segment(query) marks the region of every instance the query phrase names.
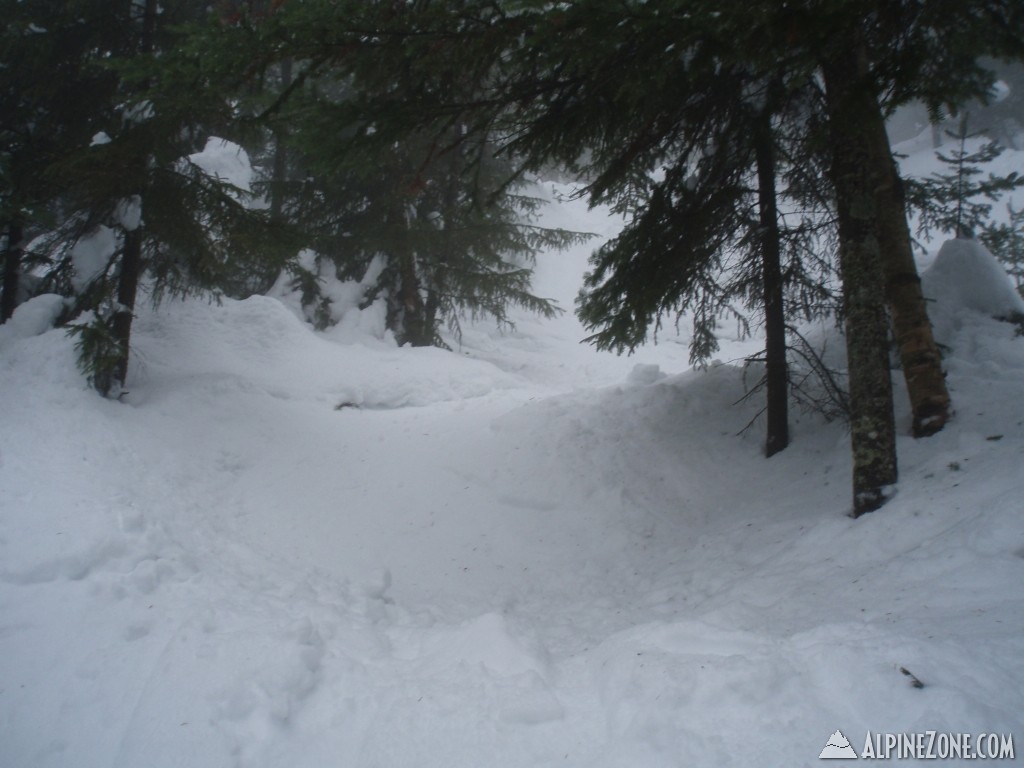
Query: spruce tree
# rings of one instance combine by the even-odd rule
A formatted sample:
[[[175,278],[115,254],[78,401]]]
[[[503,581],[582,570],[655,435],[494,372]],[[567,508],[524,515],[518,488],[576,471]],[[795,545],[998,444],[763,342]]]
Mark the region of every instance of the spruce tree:
[[[954,148],[950,153],[936,152],[937,158],[947,167],[947,171],[935,172],[922,179],[913,179],[908,182],[910,205],[918,214],[917,235],[930,238],[933,232],[947,233],[959,238],[973,239],[981,232],[991,216],[992,207],[1004,194],[1024,185],[1024,176],[1015,171],[1005,175],[984,174],[983,166],[998,158],[1005,150],[993,141],[986,141],[974,150],[968,148],[968,141],[980,137],[981,133],[969,133],[969,116],[966,112],[961,118],[958,131],[947,131],[947,135],[955,141]]]
[[[747,215],[757,205],[750,185],[757,186],[753,126],[771,119],[792,96],[786,89],[770,108],[750,108],[774,77],[729,57],[733,41],[716,26],[718,10],[701,4],[671,5],[669,13],[637,4],[624,24],[623,9],[581,4],[555,8],[537,2],[509,6],[462,3],[455,7],[411,7],[369,15],[363,29],[374,29],[372,51],[365,57],[385,83],[374,106],[384,125],[415,121],[414,109],[434,120],[448,118],[473,126],[496,126],[495,134],[506,137],[503,152],[524,168],[537,168],[558,160],[591,179],[585,191],[593,202],[607,202],[629,219],[624,233],[599,251],[579,305],[581,318],[595,332],[589,339],[603,348],[633,349],[666,318],[690,310],[695,319],[691,356],[698,363],[714,352],[716,318],[741,294],[771,308],[771,403],[769,453],[785,444],[786,404],[782,280],[777,280],[768,293],[722,276],[730,272],[753,273],[729,254],[740,245],[748,247],[761,287],[776,235],[755,236],[768,221]],[[429,88],[434,72],[449,66],[447,55],[465,64],[485,87],[480,96]],[[331,42],[345,57],[359,59],[358,42]],[[767,209],[774,194],[774,181],[764,180],[762,201]],[[799,284],[801,271],[778,267],[775,273]],[[387,54],[400,51],[389,64]],[[345,21],[335,26],[344,35]],[[388,90],[394,80],[404,85]]]
[[[1006,206],[1007,219],[1005,223],[994,224],[990,223],[985,225],[979,238],[985,245],[1001,262],[1015,283],[1019,293],[1024,297],[1024,207],[1016,209],[1009,202]]]
[[[283,217],[307,235],[306,242],[320,263],[331,263],[338,278],[362,281],[371,276],[364,302],[385,299],[387,325],[400,344],[444,345],[444,328],[458,338],[464,317],[491,317],[501,324],[510,323],[509,307],[517,305],[545,316],[556,312],[554,303],[530,291],[531,262],[541,248],[562,247],[582,236],[535,225],[540,201],[524,193],[508,160],[494,156],[492,135],[484,126],[423,114],[397,131],[395,113],[424,98],[472,99],[479,81],[471,74],[443,66],[415,75],[415,81],[397,59],[410,55],[401,44],[367,43],[364,32],[333,57],[305,56],[309,26],[347,36],[348,24],[363,30],[381,6],[367,3],[359,16],[340,16],[332,6],[285,7],[254,31],[276,42],[260,64],[270,70],[286,59],[295,63],[293,85],[263,93],[263,111],[303,180],[269,186],[283,196],[278,206]],[[329,310],[316,289],[315,277],[297,268],[295,279],[321,322],[329,322]]]
[[[60,167],[69,182],[67,239],[75,239],[84,228],[104,226],[114,231],[117,246],[106,266],[76,299],[74,311],[90,313],[71,328],[79,336],[80,365],[101,395],[118,396],[127,380],[132,325],[138,292],[144,280],[155,302],[165,295],[220,289],[245,263],[261,257],[274,238],[263,214],[246,206],[244,192],[208,174],[190,157],[202,149],[215,130],[225,136],[233,122],[232,96],[196,51],[185,23],[199,23],[207,17],[202,4],[183,2],[158,7],[155,0],[140,3],[124,0],[112,9],[121,36],[109,50],[93,49],[86,66],[116,74],[116,85],[104,103],[105,140],[84,146]]]
[[[760,4],[730,13],[692,2],[676,6],[688,24],[706,24],[705,33],[716,30],[733,44],[714,53],[720,61],[781,77],[790,86],[803,83],[820,69],[825,72],[825,118],[829,131],[830,180],[836,195],[851,374],[853,393],[854,514],[871,510],[885,500],[886,486],[896,480],[896,462],[886,352],[885,310],[876,297],[887,296],[913,405],[915,434],[924,435],[940,429],[948,416],[949,400],[911,253],[904,206],[884,127],[884,110],[911,97],[957,100],[983,86],[985,77],[972,58],[1007,42],[1002,24],[1019,12],[1006,3],[987,3],[983,9],[965,10],[939,2],[920,8],[907,5],[880,5],[866,13],[862,3],[835,4],[827,13],[819,9]],[[629,138],[643,142],[645,128],[633,132]],[[699,48],[683,46],[690,62]],[[634,52],[642,43],[634,47],[619,45],[612,50]],[[949,68],[934,77],[935,66]],[[656,121],[643,121],[640,126],[658,125]],[[641,296],[649,287],[638,287]]]
[[[604,46],[578,45],[568,62],[558,58],[565,50],[542,37],[531,42],[527,54],[531,75],[545,92],[534,119],[527,111],[521,122],[535,121],[513,145],[524,152],[537,151],[573,164],[576,141],[588,148],[587,160],[579,168],[593,180],[586,190],[595,202],[610,202],[628,218],[624,234],[597,253],[578,306],[584,323],[597,332],[590,339],[603,348],[632,349],[657,330],[662,318],[690,311],[695,319],[690,356],[694,362],[705,361],[717,346],[714,331],[717,318],[739,297],[765,312],[767,420],[766,453],[770,456],[788,444],[788,392],[785,332],[785,289],[803,279],[802,269],[782,269],[783,238],[776,199],[779,180],[776,161],[780,113],[794,108],[794,93],[783,90],[774,78],[727,57],[728,45],[710,26],[715,13],[695,7],[693,16],[686,19],[639,7],[624,26],[619,10],[580,8],[560,12],[555,34],[577,39],[611,36]]]
[[[105,14],[109,3],[96,0],[62,4],[48,0],[4,0],[0,6],[5,23],[0,39],[0,139],[0,230],[5,239],[2,288],[0,292],[0,323],[10,318],[23,290],[21,276],[26,267],[37,266],[37,254],[27,260],[24,248],[28,240],[53,226],[59,217],[58,202],[67,185],[56,167],[99,131],[103,101],[115,82],[111,72],[85,66],[90,50],[110,50],[114,33]]]
[[[375,40],[410,40],[419,55],[402,63],[406,70],[421,71],[430,65],[429,47],[457,36],[469,66],[490,66],[495,74],[486,98],[463,104],[463,112],[508,125],[509,145],[528,165],[554,158],[573,161],[585,146],[593,159],[576,165],[591,172],[590,199],[617,201],[632,218],[621,236],[597,253],[580,314],[596,323],[594,342],[632,346],[645,337],[648,319],[695,305],[697,317],[723,293],[714,258],[729,241],[724,229],[708,225],[709,214],[728,225],[743,196],[737,178],[750,163],[736,159],[749,150],[748,130],[737,132],[735,110],[714,97],[731,92],[726,76],[745,85],[739,100],[745,103],[763,80],[776,80],[789,95],[826,81],[820,104],[823,141],[813,152],[826,158],[837,212],[851,372],[858,380],[853,398],[854,512],[859,514],[880,505],[897,473],[887,355],[886,302],[891,314],[913,408],[915,435],[927,435],[941,428],[949,413],[949,398],[913,260],[902,192],[883,123],[887,110],[918,97],[934,108],[980,93],[991,79],[977,59],[984,54],[1020,51],[1020,4],[999,0],[966,5],[945,0],[922,3],[837,2],[824,7],[763,2],[725,7],[716,2],[550,4],[539,2],[463,5],[447,26],[436,12],[405,8],[376,18]],[[697,352],[711,342],[706,334],[696,333]]]

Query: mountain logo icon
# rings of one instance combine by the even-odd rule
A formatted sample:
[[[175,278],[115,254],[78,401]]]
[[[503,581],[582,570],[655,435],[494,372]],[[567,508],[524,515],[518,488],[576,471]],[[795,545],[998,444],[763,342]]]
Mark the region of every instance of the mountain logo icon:
[[[836,730],[829,738],[827,743],[819,755],[819,759],[856,759],[858,755],[848,740],[840,730]]]

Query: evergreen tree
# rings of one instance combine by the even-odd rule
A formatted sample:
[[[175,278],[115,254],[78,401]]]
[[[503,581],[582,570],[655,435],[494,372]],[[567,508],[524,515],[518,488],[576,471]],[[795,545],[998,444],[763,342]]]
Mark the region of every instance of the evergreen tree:
[[[733,48],[720,59],[781,77],[784,82],[803,87],[804,79],[820,69],[824,74],[831,180],[836,194],[850,370],[854,465],[854,514],[872,510],[884,501],[887,486],[897,478],[890,385],[886,361],[885,310],[877,297],[886,296],[904,366],[904,371],[913,406],[915,434],[924,435],[940,429],[948,416],[949,399],[912,257],[900,181],[896,173],[884,127],[884,110],[912,97],[954,101],[985,87],[986,75],[974,62],[979,52],[1018,45],[1002,31],[1019,10],[1006,3],[987,3],[984,8],[965,10],[937,2],[923,7],[892,4],[866,10],[861,3],[833,4],[828,14],[820,9],[761,4],[732,13],[716,11],[708,15],[710,29],[727,29]],[[697,23],[701,4],[687,3],[687,24]]]
[[[215,131],[224,135],[234,116],[229,92],[210,75],[181,24],[206,18],[202,4],[185,2],[157,7],[156,0],[125,0],[109,11],[122,35],[110,50],[93,49],[87,65],[117,74],[116,88],[104,104],[107,140],[84,147],[60,168],[70,181],[71,226],[63,233],[72,241],[84,228],[104,226],[113,230],[117,245],[107,264],[76,300],[74,312],[89,311],[91,315],[71,328],[79,337],[80,364],[100,393],[117,396],[127,379],[132,321],[140,283],[147,278],[154,301],[166,293],[181,294],[196,290],[217,290],[273,243],[273,231],[264,226],[264,216],[244,204],[244,192],[208,174],[191,158]]]
[[[0,8],[5,24],[0,40],[0,134],[0,227],[5,240],[2,288],[0,292],[0,323],[10,318],[23,291],[21,278],[25,269],[35,265],[35,257],[26,260],[25,241],[54,224],[58,201],[67,186],[55,167],[99,131],[102,101],[115,84],[111,72],[85,67],[85,59],[93,49],[108,50],[114,34],[104,14],[109,3],[86,0],[59,3],[48,0],[3,0]]]
[[[1024,207],[1018,210],[1010,202],[1006,205],[1008,222],[1004,223],[985,225],[979,238],[985,245],[1001,262],[1015,283],[1019,293],[1024,297]]]
[[[799,111],[800,91],[783,89],[774,75],[728,58],[729,43],[712,26],[718,12],[707,7],[702,21],[697,6],[687,17],[639,8],[624,26],[619,8],[602,14],[586,6],[559,13],[556,35],[577,39],[569,62],[559,57],[565,51],[542,37],[530,43],[531,75],[556,78],[537,87],[545,91],[534,118],[528,113],[520,121],[535,121],[516,142],[527,153],[532,147],[571,164],[577,141],[589,148],[581,170],[594,180],[587,190],[594,201],[610,202],[629,219],[622,235],[595,254],[593,271],[580,298],[580,317],[596,332],[590,339],[604,348],[632,349],[658,328],[663,316],[690,311],[695,319],[690,358],[699,363],[715,351],[715,320],[738,296],[765,312],[767,420],[766,454],[772,455],[788,443],[788,397],[784,295],[809,280],[798,260],[782,263],[788,233],[780,228],[777,200],[779,127]],[[603,46],[584,45],[582,38],[612,36]]]
[[[912,257],[900,185],[884,128],[884,109],[918,96],[931,102],[959,100],[985,86],[985,74],[974,61],[980,52],[1018,45],[1004,33],[1020,10],[1007,3],[986,3],[983,8],[962,9],[940,2],[922,5],[884,4],[866,9],[862,3],[837,3],[828,9],[770,4],[747,5],[733,13],[697,2],[659,7],[661,24],[673,18],[672,9],[690,25],[703,25],[702,40],[716,32],[731,45],[716,52],[721,62],[732,61],[755,72],[773,73],[786,83],[800,86],[819,69],[825,73],[826,89],[825,114],[830,130],[831,177],[838,205],[845,312],[850,353],[851,387],[861,392],[851,397],[854,414],[854,514],[871,510],[885,499],[885,487],[897,477],[891,398],[885,361],[885,312],[876,297],[884,295],[888,300],[914,410],[915,434],[926,435],[940,428],[947,417],[949,400]],[[678,46],[692,63],[700,46]],[[665,68],[676,75],[680,68],[668,58]],[[645,126],[630,135],[643,142]],[[654,120],[641,120],[639,126],[658,125]],[[637,49],[617,45],[615,52]],[[635,25],[636,12],[627,21]],[[659,50],[673,50],[671,43]]]
[[[478,126],[420,115],[411,128],[393,132],[381,106],[418,98],[418,94],[459,93],[459,98],[471,98],[477,80],[470,74],[439,66],[412,84],[401,66],[381,65],[395,52],[377,44],[353,43],[338,58],[303,57],[309,24],[321,29],[360,22],[337,14],[332,6],[283,7],[269,25],[261,25],[258,33],[280,43],[262,62],[269,70],[285,59],[295,61],[294,87],[264,93],[264,112],[303,180],[268,185],[283,195],[278,206],[283,217],[307,234],[307,243],[321,263],[330,262],[339,278],[363,281],[372,276],[364,301],[386,300],[388,325],[400,343],[443,346],[442,327],[459,336],[462,317],[487,316],[509,324],[508,308],[515,305],[549,316],[557,310],[553,303],[532,293],[529,288],[532,258],[543,247],[563,247],[582,236],[536,226],[534,218],[541,201],[522,194],[522,187],[508,182],[512,166],[493,154],[490,133]],[[298,269],[294,278],[321,323],[329,322],[329,309],[317,290],[315,276]],[[367,3],[359,19],[382,7]]]
[[[936,152],[937,158],[948,167],[948,171],[932,173],[927,178],[910,180],[908,184],[908,196],[911,207],[918,212],[918,236],[930,238],[933,231],[951,234],[956,237],[972,239],[983,229],[991,214],[993,203],[998,201],[1004,194],[1024,185],[1024,176],[1016,172],[1001,176],[990,173],[984,178],[982,166],[998,158],[1004,150],[993,141],[987,141],[973,151],[968,148],[968,141],[983,134],[968,132],[968,114],[962,116],[957,133],[947,131],[947,135],[955,141],[955,149],[950,153]]]
[[[381,291],[389,300],[389,321],[403,342],[437,343],[437,320],[475,309],[502,317],[506,301],[551,309],[526,290],[526,270],[510,265],[503,252],[528,253],[550,235],[512,224],[512,185],[524,170],[558,161],[590,178],[586,194],[627,216],[624,232],[597,252],[578,307],[596,345],[629,350],[667,317],[691,310],[696,318],[693,353],[698,360],[714,349],[714,320],[738,295],[757,296],[768,312],[771,358],[779,360],[779,283],[799,289],[806,277],[783,265],[775,252],[792,253],[780,239],[776,176],[788,180],[800,166],[824,166],[832,189],[813,196],[835,209],[850,367],[855,515],[879,506],[897,475],[887,354],[887,304],[912,402],[915,435],[931,434],[945,424],[950,404],[911,253],[904,195],[884,127],[887,109],[921,98],[934,110],[985,91],[992,78],[978,62],[980,54],[1021,54],[1021,7],[1010,0],[804,4],[761,2],[732,7],[708,0],[559,4],[530,0],[407,3],[311,0],[297,4],[233,3],[241,23],[219,28],[224,43],[209,68],[187,57],[167,57],[170,13],[157,14],[155,2],[121,2],[122,28],[135,30],[120,56],[120,114],[111,111],[110,144],[92,148],[78,164],[94,201],[83,220],[115,222],[123,245],[111,268],[122,290],[92,327],[116,364],[91,365],[101,391],[123,384],[134,289],[145,241],[150,243],[148,263],[159,285],[195,285],[224,259],[182,259],[170,226],[161,231],[158,212],[202,210],[200,218],[222,243],[234,218],[216,219],[220,189],[176,170],[188,144],[232,112],[224,85],[211,75],[235,68],[243,80],[288,60],[297,70],[262,114],[290,120],[276,132],[305,168],[304,181],[285,184],[292,195],[273,204],[275,214],[297,223],[327,212],[315,235],[317,250],[348,274],[363,274],[371,260],[383,260]],[[208,190],[199,208],[171,204],[186,190]],[[794,131],[782,130],[795,103],[812,107]],[[176,186],[160,182],[170,168],[189,179]],[[793,200],[813,186],[793,184]],[[778,391],[778,368],[769,377]]]
[[[364,19],[363,36],[328,43],[344,58],[357,47],[406,50],[400,72],[414,83],[439,64],[439,52],[457,56],[467,69],[490,72],[485,95],[462,103],[447,102],[422,89],[390,112],[395,121],[409,120],[413,110],[459,115],[467,122],[501,125],[509,148],[531,167],[557,158],[589,173],[591,200],[612,202],[631,219],[620,237],[597,252],[580,315],[595,326],[594,342],[628,347],[640,342],[662,315],[693,307],[698,319],[712,317],[724,294],[717,261],[729,244],[747,193],[742,176],[751,166],[749,128],[736,113],[735,103],[754,103],[765,82],[779,82],[786,97],[824,82],[818,133],[825,141],[805,144],[826,164],[836,206],[852,390],[855,515],[879,506],[897,475],[887,354],[886,304],[891,316],[913,410],[915,435],[937,432],[948,418],[949,398],[913,260],[902,187],[885,132],[885,112],[912,99],[923,99],[933,109],[984,92],[992,78],[977,61],[982,54],[1019,54],[1022,8],[1009,0],[964,4],[945,0],[887,3],[780,4],[772,2],[727,6],[708,1],[555,4],[524,0],[520,2],[386,5]],[[694,333],[698,354],[714,341],[706,332]]]

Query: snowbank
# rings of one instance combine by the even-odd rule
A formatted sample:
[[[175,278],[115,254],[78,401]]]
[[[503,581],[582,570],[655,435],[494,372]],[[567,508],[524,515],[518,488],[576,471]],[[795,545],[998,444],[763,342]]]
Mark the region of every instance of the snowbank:
[[[957,317],[967,312],[979,313],[993,318],[1004,319],[1024,313],[1024,302],[1003,267],[981,242],[971,239],[951,239],[943,244],[931,266],[922,274],[922,285],[925,295],[936,303],[937,311],[933,312],[933,321],[944,329]]]

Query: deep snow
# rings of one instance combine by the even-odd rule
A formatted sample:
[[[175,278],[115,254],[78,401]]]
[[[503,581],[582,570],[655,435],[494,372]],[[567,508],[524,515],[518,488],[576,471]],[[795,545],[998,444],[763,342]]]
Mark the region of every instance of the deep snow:
[[[725,338],[719,361],[703,372],[688,370],[685,328],[625,359],[578,344],[583,332],[570,312],[552,321],[523,317],[510,335],[473,324],[456,351],[397,349],[364,321],[317,334],[279,299],[171,302],[139,312],[129,393],[121,404],[98,399],[74,368],[73,341],[46,326],[60,307],[52,296],[24,305],[0,335],[0,764],[12,768],[118,766],[370,767],[811,765],[838,728],[859,751],[865,732],[1014,732],[1024,708],[1024,506],[1019,475],[1024,449],[1024,339],[977,306],[972,274],[937,268],[929,277],[958,415],[945,431],[925,441],[900,438],[901,480],[896,498],[876,514],[850,520],[848,443],[842,426],[794,413],[794,445],[769,461],[761,457],[761,424],[738,435],[760,406],[746,401],[740,360],[760,343]],[[540,259],[536,287],[571,310],[590,245]],[[578,202],[561,201],[548,221],[607,236],[617,225]]]

